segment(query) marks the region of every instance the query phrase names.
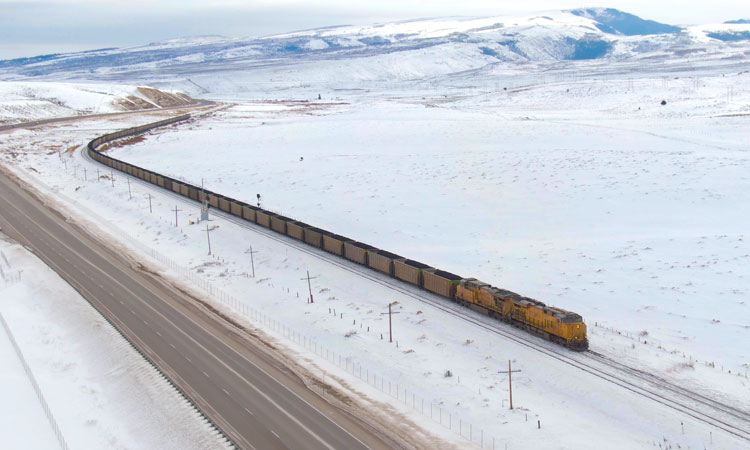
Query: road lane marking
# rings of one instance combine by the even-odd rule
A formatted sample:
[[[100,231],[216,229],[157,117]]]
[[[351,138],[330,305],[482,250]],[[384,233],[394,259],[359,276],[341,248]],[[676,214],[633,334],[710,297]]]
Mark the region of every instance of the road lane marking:
[[[271,430],[271,432],[276,438],[280,440],[280,437],[279,436],[275,431]]]
[[[254,413],[249,410],[248,408],[244,408],[245,411],[252,416],[254,416]]]
[[[161,337],[162,337],[162,334],[158,331],[156,331],[156,334]]]
[[[173,349],[176,350],[176,347],[172,344],[170,342],[169,346]]]
[[[201,371],[204,375],[205,377],[210,378],[210,377],[205,371]]]
[[[222,390],[227,396],[230,396],[229,392],[225,389],[223,387]]]

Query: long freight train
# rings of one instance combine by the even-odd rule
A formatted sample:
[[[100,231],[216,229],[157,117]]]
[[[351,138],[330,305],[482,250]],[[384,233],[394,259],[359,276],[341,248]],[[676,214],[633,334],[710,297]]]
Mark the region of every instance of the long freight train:
[[[462,305],[536,334],[574,350],[581,351],[588,349],[586,326],[580,315],[561,309],[547,306],[543,303],[471,278],[465,278],[354,240],[263,209],[192,185],[110,157],[95,150],[101,144],[124,137],[140,134],[151,129],[191,119],[188,114],[101,136],[88,143],[88,154],[94,159],[110,167],[201,203],[207,202],[210,206],[305,243],[452,300]]]

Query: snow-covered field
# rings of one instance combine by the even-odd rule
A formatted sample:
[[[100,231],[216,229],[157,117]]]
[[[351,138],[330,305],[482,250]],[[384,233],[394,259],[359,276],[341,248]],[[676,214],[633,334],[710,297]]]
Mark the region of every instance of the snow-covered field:
[[[748,348],[730,343],[750,340],[750,314],[747,303],[750,246],[746,241],[749,196],[746,114],[750,91],[735,88],[733,102],[725,100],[727,86],[747,86],[750,76],[703,79],[697,87],[692,80],[673,80],[663,89],[662,79],[544,86],[467,98],[402,102],[395,99],[338,105],[288,104],[284,110],[269,112],[266,104],[244,104],[175,133],[158,134],[137,145],[116,150],[111,155],[200,185],[251,203],[259,192],[266,208],[464,276],[471,276],[583,314],[589,324],[615,329],[667,351],[676,351],[744,373],[750,360]],[[592,339],[593,349],[612,351],[607,340]]]
[[[248,201],[260,192],[264,207],[465,276],[471,276],[582,314],[588,323],[593,349],[742,407],[750,405],[747,346],[750,333],[746,300],[749,252],[744,235],[748,216],[747,137],[747,75],[669,79],[634,76],[625,79],[532,85],[527,88],[449,96],[405,91],[340,95],[338,102],[246,101],[194,123],[149,135],[146,141],[111,153],[124,159]],[[137,249],[154,248],[275,322],[247,318],[315,376],[328,377],[347,392],[385,403],[393,401],[379,390],[406,389],[409,407],[397,413],[433,428],[439,413],[463,439],[435,428],[445,441],[465,445],[469,435],[489,449],[492,436],[497,448],[577,447],[648,448],[670,445],[685,448],[742,448],[742,443],[685,417],[466,323],[409,296],[391,290],[253,231],[215,217],[211,224],[212,257],[206,254],[205,229],[188,223],[197,219],[198,208],[133,181],[130,196],[125,179],[93,181],[96,167],[77,152],[67,155],[67,172],[56,153],[109,130],[129,126],[125,119],[3,134],[4,159],[39,185],[46,184],[68,208]],[[514,376],[514,411],[507,410],[507,362],[522,371]],[[387,343],[387,303],[398,302],[393,320],[398,347]],[[311,272],[316,303],[306,304],[306,270]],[[350,375],[352,363],[361,366],[372,389]],[[180,204],[180,227],[174,227],[174,204]],[[333,364],[330,353],[345,357],[344,365]],[[251,279],[250,246],[257,276]],[[149,213],[147,192],[152,194],[154,213]]]

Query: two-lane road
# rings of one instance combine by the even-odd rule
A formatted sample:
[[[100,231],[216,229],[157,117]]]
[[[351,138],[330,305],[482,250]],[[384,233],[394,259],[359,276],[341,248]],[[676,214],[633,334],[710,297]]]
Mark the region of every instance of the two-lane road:
[[[298,377],[285,368],[245,332],[212,312],[201,303],[120,255],[82,229],[67,222],[38,199],[25,191],[9,176],[0,172],[0,223],[7,234],[28,247],[76,289],[138,348],[240,448],[341,449],[398,448],[397,442],[377,432],[349,414],[334,407],[309,390]]]

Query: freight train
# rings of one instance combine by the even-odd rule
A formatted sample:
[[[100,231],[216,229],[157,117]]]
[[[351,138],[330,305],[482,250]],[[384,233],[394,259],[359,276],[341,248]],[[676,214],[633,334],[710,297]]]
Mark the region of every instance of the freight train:
[[[210,191],[110,157],[96,150],[99,145],[124,137],[140,134],[157,127],[165,126],[190,119],[190,115],[184,115],[104,135],[92,140],[88,145],[88,153],[94,160],[120,171],[201,203],[206,203],[215,208],[325,251],[449,299],[471,309],[508,323],[576,351],[585,351],[588,347],[586,326],[580,315],[558,308],[548,306],[541,302],[503,289],[497,288],[473,278],[465,278],[357,241]]]

